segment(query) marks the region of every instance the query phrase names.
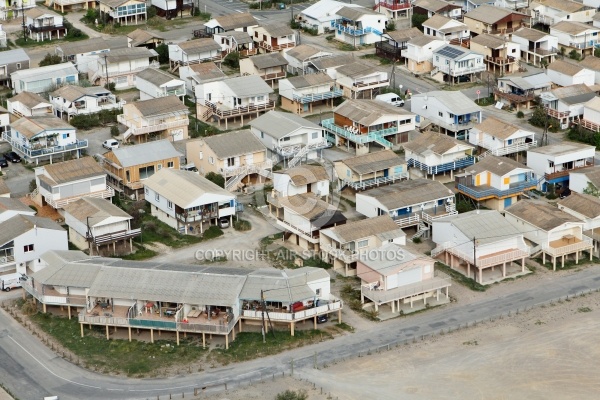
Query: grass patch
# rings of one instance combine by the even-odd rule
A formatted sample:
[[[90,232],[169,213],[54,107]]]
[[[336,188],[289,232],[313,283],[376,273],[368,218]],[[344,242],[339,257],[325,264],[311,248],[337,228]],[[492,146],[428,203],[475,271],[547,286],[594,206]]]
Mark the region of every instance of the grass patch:
[[[304,266],[321,268],[325,269],[329,269],[333,267],[333,264],[327,263],[324,261],[319,257],[314,257],[314,256],[304,260],[303,264]]]
[[[469,278],[459,272],[452,269],[448,266],[440,262],[435,262],[435,268],[443,272],[452,277],[452,279],[464,286],[465,286],[474,291],[478,291],[482,292],[486,290],[486,286],[482,285],[471,278]]]
[[[233,226],[235,230],[240,231],[248,231],[252,229],[252,225],[251,225],[250,221],[249,221],[241,219],[234,221]]]
[[[115,340],[106,340],[106,335],[104,327],[94,326],[90,329],[85,328],[85,337],[80,337],[80,325],[77,318],[70,319],[39,313],[32,316],[31,320],[42,330],[51,336],[80,359],[72,361],[81,363],[85,368],[106,373],[116,373],[139,377],[151,374],[159,375],[165,368],[175,365],[179,365],[195,361],[206,354],[200,342],[183,338],[180,346],[176,346],[172,341],[157,341],[153,344],[139,341]]]
[[[143,243],[157,242],[173,248],[178,248],[201,242],[203,238],[196,236],[188,235],[184,235],[177,232],[171,227],[148,214],[144,214],[141,221],[142,235],[133,240]],[[205,231],[205,237],[210,234],[211,229],[210,228]]]
[[[490,96],[491,97],[483,97],[477,100],[474,102],[480,106],[487,106],[495,104],[495,102],[494,97]]]
[[[234,362],[246,361],[262,357],[274,355],[284,351],[320,342],[324,340],[328,340],[333,337],[330,333],[320,330],[295,330],[295,336],[290,336],[288,329],[284,331],[270,331],[265,337],[267,343],[263,343],[262,333],[256,332],[243,332],[236,335],[236,340],[230,345],[228,350],[221,348],[211,351],[209,358],[221,364],[225,365]]]
[[[365,59],[369,59],[377,61],[381,64],[379,65],[387,65],[391,64],[391,60],[378,56],[374,54],[365,54],[367,55],[360,56],[360,58]]]
[[[576,310],[580,313],[585,313],[590,312],[593,310],[589,307],[581,307]]]
[[[478,341],[476,340],[472,340],[464,342],[463,341],[463,345],[471,346],[475,346],[478,345]]]
[[[145,260],[153,257],[159,254],[155,251],[136,243],[135,242],[136,251],[137,252],[118,257],[127,260]]]
[[[346,331],[350,332],[354,332],[355,329],[351,326],[348,324],[344,322],[342,322],[335,325],[335,326],[340,329]]]
[[[356,47],[352,45],[345,43],[339,43],[337,46],[339,51],[355,51],[359,49],[358,46]]]
[[[277,240],[281,240],[283,237],[283,232],[279,232],[279,233],[272,235],[267,236],[262,238],[259,243],[261,250],[265,250],[267,246],[271,245],[273,243]]]
[[[214,239],[223,235],[223,231],[218,227],[216,226],[212,226],[206,230],[202,239],[207,240]]]
[[[364,310],[361,301],[361,292],[360,288],[356,289],[352,284],[345,284],[342,288],[340,292],[341,297],[344,301],[346,305],[350,307],[354,311],[360,315],[372,321],[378,321],[378,312],[374,311],[375,310],[370,311]]]

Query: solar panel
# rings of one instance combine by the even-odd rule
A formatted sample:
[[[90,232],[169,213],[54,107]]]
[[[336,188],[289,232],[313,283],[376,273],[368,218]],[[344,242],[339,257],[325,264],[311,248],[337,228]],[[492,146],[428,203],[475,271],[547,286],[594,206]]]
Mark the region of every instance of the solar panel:
[[[438,54],[453,59],[464,54],[464,50],[448,46],[445,47],[437,51]]]

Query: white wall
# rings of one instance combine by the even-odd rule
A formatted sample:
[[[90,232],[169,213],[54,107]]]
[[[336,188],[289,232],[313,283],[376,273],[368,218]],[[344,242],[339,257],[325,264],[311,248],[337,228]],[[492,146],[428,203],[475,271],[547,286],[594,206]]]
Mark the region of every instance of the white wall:
[[[578,73],[574,76],[570,76],[547,68],[547,74],[551,81],[556,84],[562,86],[568,86],[578,84],[585,84],[589,86],[594,85],[595,79],[595,75],[594,71],[588,69],[584,69]]]
[[[575,192],[583,194],[584,190],[588,187],[589,180],[584,173],[579,173],[571,172],[569,175],[569,189]]]
[[[37,227],[14,239],[14,255],[16,263],[30,262],[39,258],[44,253],[51,250],[68,250],[68,233],[64,230],[60,230],[48,229]],[[29,245],[34,244],[34,251],[28,252],[24,252],[24,246]]]

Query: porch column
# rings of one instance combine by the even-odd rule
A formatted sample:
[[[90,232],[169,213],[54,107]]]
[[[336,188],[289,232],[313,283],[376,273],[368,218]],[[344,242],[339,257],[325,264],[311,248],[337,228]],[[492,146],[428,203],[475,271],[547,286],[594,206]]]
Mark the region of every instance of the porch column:
[[[180,337],[178,329],[176,332],[176,343],[179,347],[180,341]]]
[[[546,253],[544,252],[542,252],[543,260],[543,264],[545,264],[546,260]]]
[[[423,298],[425,307],[427,305],[426,298],[427,300],[426,295],[426,293],[423,293]]]
[[[446,290],[446,297],[448,300],[449,296],[449,288],[447,285]]]
[[[314,328],[316,331],[317,327],[317,318],[316,314],[313,318]]]
[[[46,313],[47,311],[47,307],[45,303],[42,303],[43,312]]]
[[[71,310],[70,305],[67,306],[68,312],[68,318],[70,321],[71,317]]]
[[[579,251],[576,251],[575,254],[576,264],[578,264],[579,255]]]
[[[340,308],[338,311],[338,323],[342,323],[342,313]]]
[[[552,257],[553,261],[553,271],[556,271],[556,257],[554,256]]]
[[[413,297],[411,294],[410,299],[410,307],[412,310],[413,306]]]
[[[84,331],[83,324],[80,324],[81,337],[83,338],[84,336]]]
[[[128,328],[128,337],[130,343],[132,340],[132,331],[130,325]]]
[[[235,334],[236,336],[235,330],[235,326],[234,326],[231,332],[232,334],[232,341],[235,341]]]
[[[243,332],[242,331],[242,327],[243,321],[240,317],[239,324],[239,333]]]
[[[436,292],[436,301],[439,301],[440,289],[437,289]]]
[[[206,347],[206,337],[205,332],[202,332],[202,344],[204,350]]]
[[[154,333],[152,328],[150,329],[151,343],[154,343]]]
[[[506,262],[503,263],[502,274],[503,278],[506,277]]]
[[[392,309],[392,313],[395,313],[395,301],[392,301],[391,305]]]
[[[106,325],[106,339],[109,340],[109,333],[110,335],[109,331],[109,327],[110,326]]]
[[[290,327],[291,336],[293,337],[294,335],[295,322],[291,322]]]
[[[479,268],[479,283],[483,283],[482,277],[482,273],[483,269],[481,268]]]
[[[467,262],[467,277],[470,278],[470,263]]]

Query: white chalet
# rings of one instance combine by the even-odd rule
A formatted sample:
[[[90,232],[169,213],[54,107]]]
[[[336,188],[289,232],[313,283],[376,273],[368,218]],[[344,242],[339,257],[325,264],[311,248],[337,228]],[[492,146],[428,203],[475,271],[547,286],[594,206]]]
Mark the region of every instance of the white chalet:
[[[103,110],[121,109],[126,102],[124,100],[120,100],[108,90],[103,87],[98,86],[84,87],[72,85],[66,85],[51,93],[49,97],[57,117],[66,116],[68,121],[72,116],[79,115],[85,115],[97,113]]]
[[[494,117],[490,116],[471,130],[468,140],[473,145],[481,147],[486,155],[503,156],[528,150],[529,148],[537,146],[537,142],[535,139],[535,133],[524,129],[519,126],[512,124]]]
[[[140,90],[140,100],[144,100],[175,95],[181,100],[183,101],[186,93],[186,86],[184,81],[175,77],[167,72],[158,69],[148,68],[138,73],[135,82],[135,87]]]

